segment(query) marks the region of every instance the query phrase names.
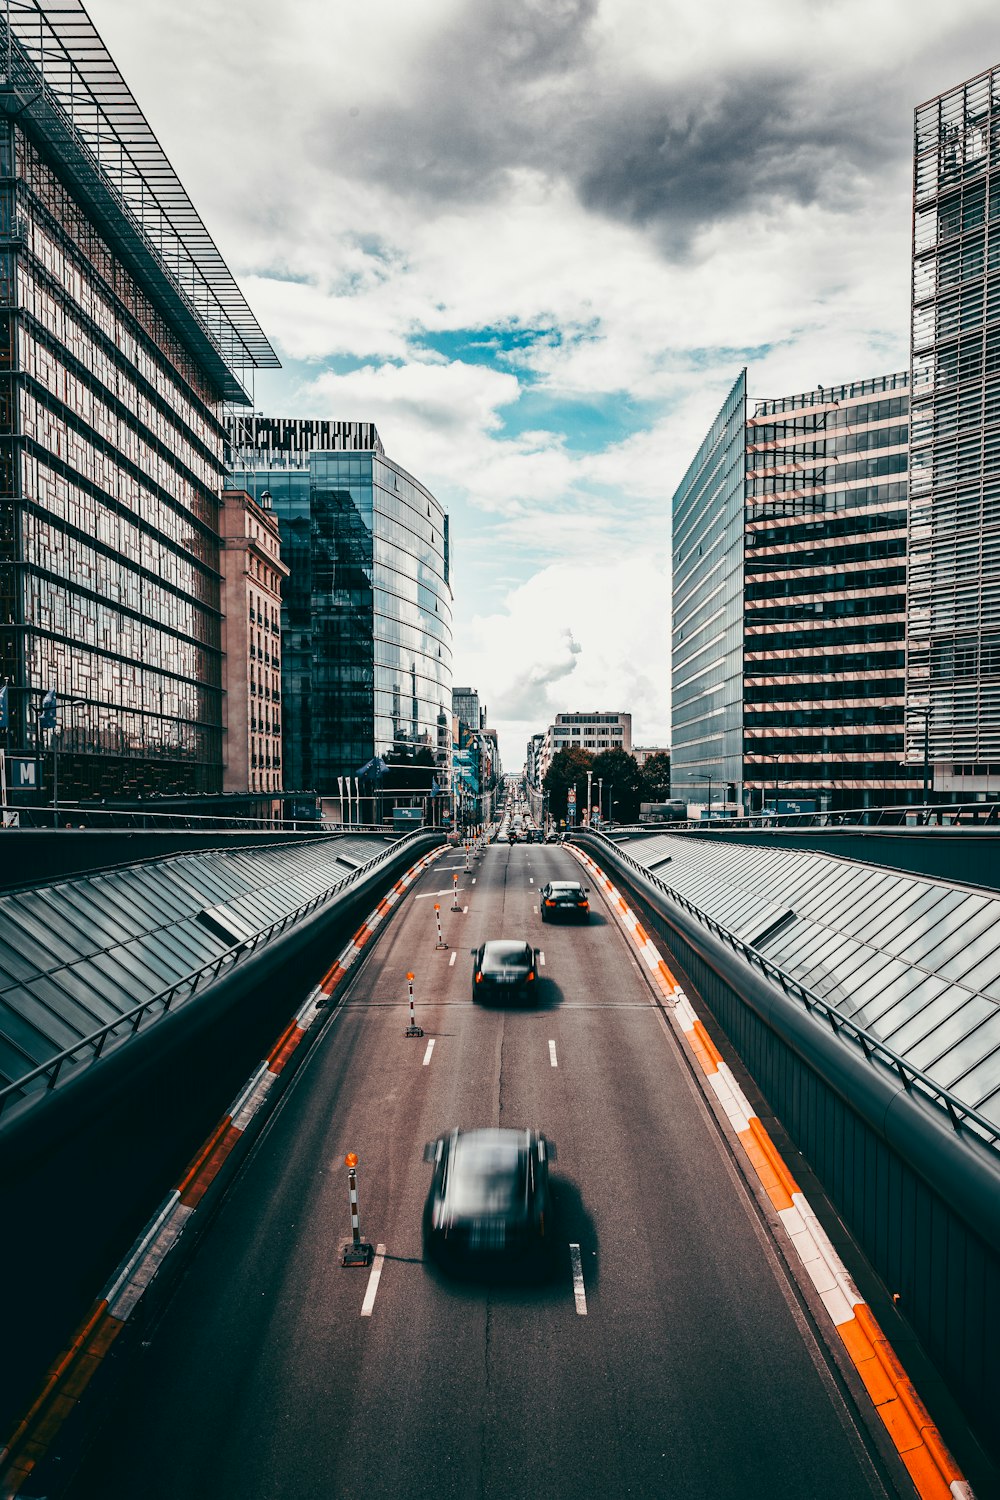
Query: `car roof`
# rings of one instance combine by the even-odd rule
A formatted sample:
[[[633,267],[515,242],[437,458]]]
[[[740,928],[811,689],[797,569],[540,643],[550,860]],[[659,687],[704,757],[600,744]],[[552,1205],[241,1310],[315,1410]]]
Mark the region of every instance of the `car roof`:
[[[513,954],[523,950],[529,946],[526,940],[489,940],[483,944],[484,953],[495,955]]]
[[[528,1147],[533,1134],[530,1130],[500,1127],[487,1127],[483,1128],[459,1129],[453,1133],[453,1149],[490,1150],[499,1156],[509,1153],[511,1160]]]
[[[555,880],[548,883],[552,890],[580,890],[582,887],[580,882],[574,881],[561,881]]]

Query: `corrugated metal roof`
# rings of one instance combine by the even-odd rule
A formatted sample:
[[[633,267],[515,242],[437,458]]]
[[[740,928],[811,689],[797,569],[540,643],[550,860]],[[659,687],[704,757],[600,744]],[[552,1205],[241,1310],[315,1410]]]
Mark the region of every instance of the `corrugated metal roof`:
[[[356,870],[388,846],[386,836],[371,834],[311,840],[306,844],[186,854],[0,896],[0,1088],[20,1082],[35,1069],[129,1014],[138,1006],[350,878]],[[93,1062],[94,1050],[86,1049],[64,1069],[64,1076]],[[133,1033],[130,1020],[108,1039],[107,1047]],[[154,1023],[163,1010],[153,1008],[140,1018],[137,1030]],[[45,1088],[43,1076],[32,1087]]]
[[[666,884],[940,1086],[1000,1125],[1000,897],[988,891],[889,871],[828,855],[721,843],[695,843],[682,837],[657,834],[615,840],[638,862],[652,868]]]

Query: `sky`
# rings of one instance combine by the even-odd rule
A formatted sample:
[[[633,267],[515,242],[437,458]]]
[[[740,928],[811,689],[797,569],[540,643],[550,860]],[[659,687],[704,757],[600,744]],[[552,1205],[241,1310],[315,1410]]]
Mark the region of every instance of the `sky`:
[[[722,0],[698,6],[673,0],[287,0],[86,0],[90,14],[283,363],[255,377],[254,406],[270,415],[375,421],[388,455],[427,486],[451,512],[456,684],[476,687],[499,736],[505,770],[520,769],[527,739],[563,710],[630,710],[636,745],[670,744],[670,500],[739,370],[747,365],[751,400],[907,369],[913,107],[1000,60],[1000,8],[989,0]]]

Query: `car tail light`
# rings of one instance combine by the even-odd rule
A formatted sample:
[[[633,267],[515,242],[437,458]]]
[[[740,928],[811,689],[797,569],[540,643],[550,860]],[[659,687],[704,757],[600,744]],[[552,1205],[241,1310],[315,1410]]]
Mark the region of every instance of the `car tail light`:
[[[556,905],[554,899],[549,898],[545,898],[544,904],[549,907]]]
[[[483,978],[482,971],[477,971],[475,977],[475,981],[477,984],[481,982]]]
[[[577,902],[578,906],[585,909],[589,909],[589,902],[586,900],[581,900]]]
[[[533,970],[529,970],[527,977],[527,981],[533,981],[535,978],[535,974]]]

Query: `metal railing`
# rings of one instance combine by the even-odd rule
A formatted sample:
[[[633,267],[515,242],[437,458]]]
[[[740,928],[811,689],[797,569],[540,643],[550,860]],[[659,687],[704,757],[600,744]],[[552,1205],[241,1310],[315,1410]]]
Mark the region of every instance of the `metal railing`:
[[[913,828],[1000,825],[1000,800],[948,804],[942,803],[790,813],[759,813],[735,816],[715,816],[701,819],[661,820],[618,825],[614,833],[654,832],[666,829],[676,830],[765,829],[883,827]]]
[[[605,835],[590,830],[589,837],[602,840],[614,850],[615,858],[632,867],[746,962],[779,986],[785,995],[801,1004],[809,1013],[825,1021],[837,1037],[845,1036],[860,1047],[868,1062],[882,1064],[897,1076],[907,1091],[918,1090],[946,1113],[956,1131],[967,1128],[991,1149],[1000,1155],[1000,1127],[951,1093],[926,1074],[902,1058],[869,1032],[852,1021],[722,925]]]
[[[181,811],[157,810],[155,802],[148,806],[123,809],[105,807],[92,803],[59,802],[55,811],[58,831],[100,830],[109,831],[184,831],[199,832],[252,831],[330,834],[378,833],[395,838],[395,831],[390,824],[346,823],[304,818],[259,817],[247,814],[198,814]],[[31,805],[0,803],[0,825],[33,830],[53,830],[53,811],[52,803]],[[7,825],[6,819],[16,814],[19,823]]]
[[[190,998],[204,981],[217,979],[224,969],[231,968],[309,915],[331,898],[357,882],[399,851],[401,845],[427,834],[430,830],[420,829],[408,832],[379,852],[365,864],[348,873],[335,884],[247,939],[233,945],[218,956],[147,999],[0,1089],[0,1117],[14,1098],[23,1097],[38,1080],[46,1080],[46,1089],[54,1088],[64,1068],[77,1061],[91,1062],[100,1057],[112,1039],[123,1041],[136,1034],[144,1018],[158,1007],[160,1015],[167,1014],[177,1000]]]

